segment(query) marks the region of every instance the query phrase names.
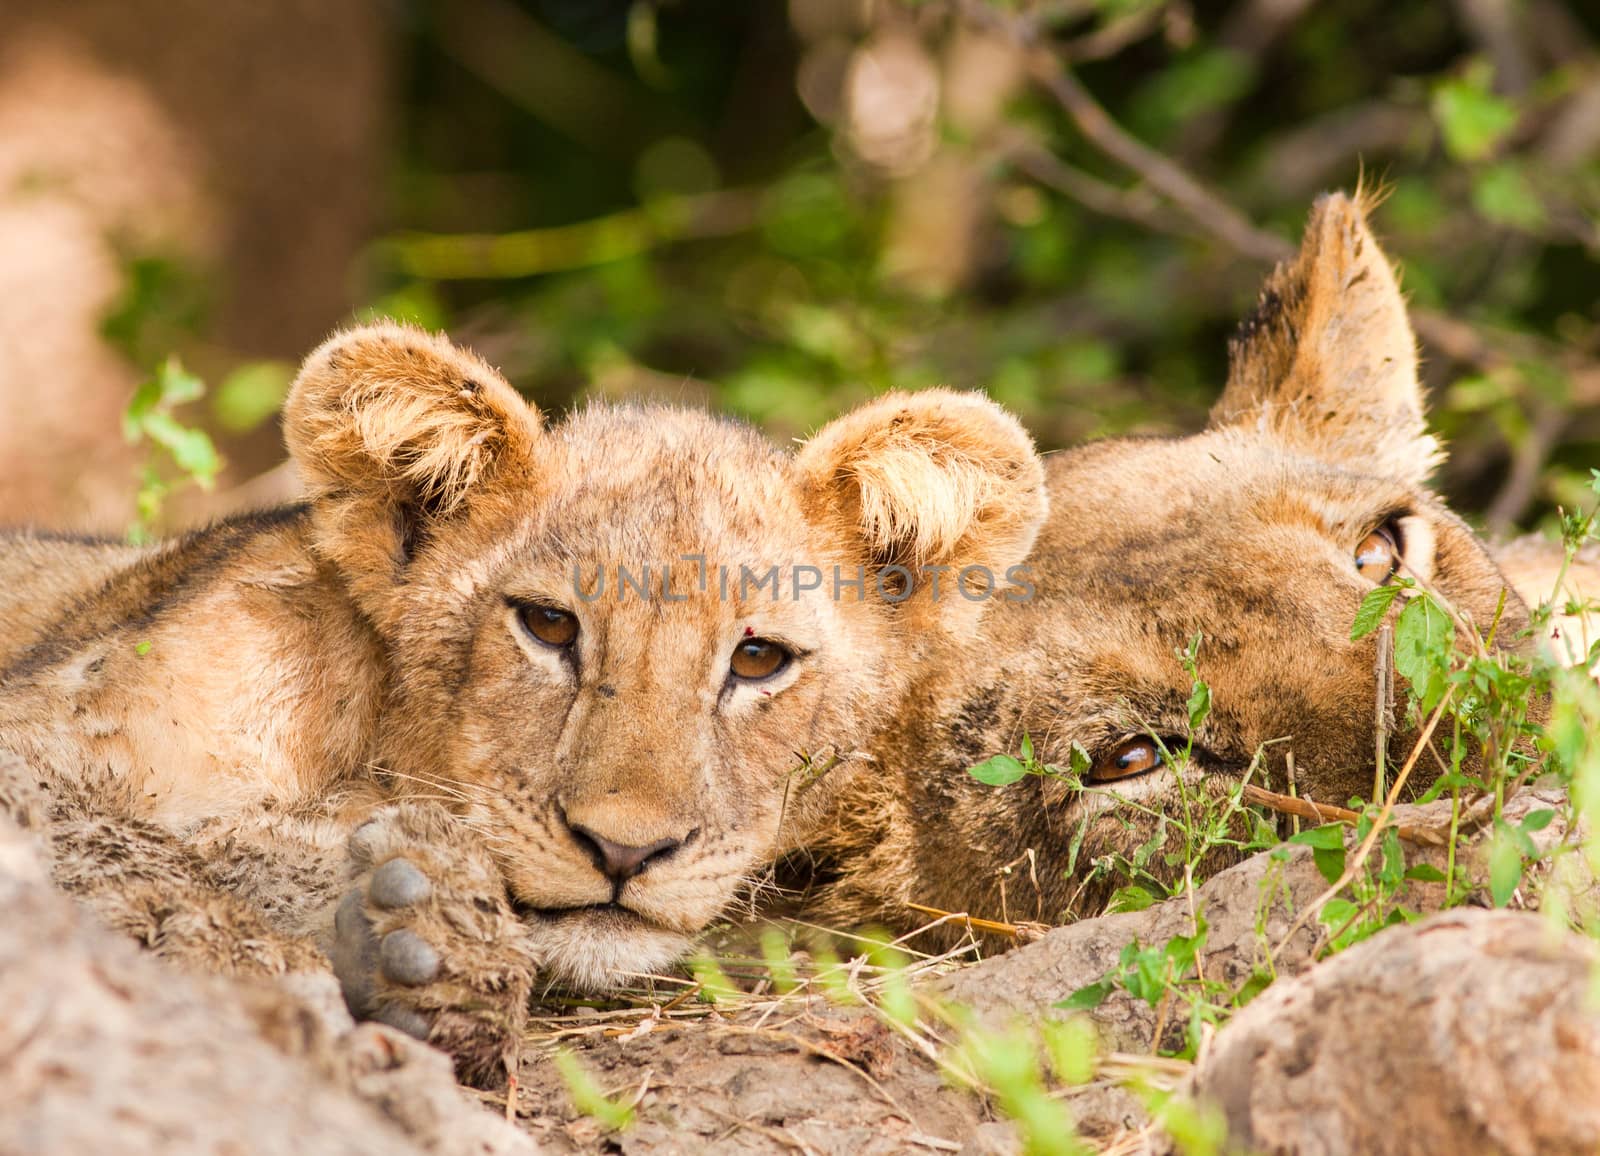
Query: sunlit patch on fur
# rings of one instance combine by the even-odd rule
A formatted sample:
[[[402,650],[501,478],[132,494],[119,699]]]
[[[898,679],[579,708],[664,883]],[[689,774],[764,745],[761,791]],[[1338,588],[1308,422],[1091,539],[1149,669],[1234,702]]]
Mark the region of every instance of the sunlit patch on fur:
[[[1401,548],[1401,574],[1429,584],[1434,576],[1437,546],[1437,535],[1432,525],[1424,518],[1417,516],[1404,516],[1397,521],[1402,539]]]

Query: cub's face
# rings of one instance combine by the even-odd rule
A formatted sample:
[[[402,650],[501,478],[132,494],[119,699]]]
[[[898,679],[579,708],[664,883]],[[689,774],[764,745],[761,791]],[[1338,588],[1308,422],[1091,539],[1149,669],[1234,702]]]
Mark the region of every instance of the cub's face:
[[[1402,575],[1425,583],[1481,629],[1511,643],[1527,627],[1527,612],[1502,577],[1471,531],[1427,492],[1394,480],[1365,477],[1285,451],[1248,433],[1226,431],[1174,441],[1109,442],[1052,459],[1047,476],[1054,514],[1029,561],[1038,591],[1031,603],[1000,607],[986,621],[981,646],[961,645],[938,659],[960,675],[943,683],[936,719],[907,740],[907,774],[929,794],[913,841],[918,903],[993,918],[1058,920],[1065,914],[1095,914],[1126,877],[1090,874],[1093,861],[1114,851],[1129,856],[1155,832],[1157,815],[1183,822],[1197,795],[1219,795],[1248,773],[1255,784],[1285,793],[1291,756],[1299,795],[1338,806],[1373,795],[1378,634],[1349,638],[1358,607],[1371,590]],[[1091,759],[1081,790],[1047,777],[995,789],[974,781],[966,769],[998,752],[1014,752],[1026,733],[1043,761],[1069,767],[1074,745]],[[1199,635],[1198,673],[1211,689],[1211,712],[1196,732],[1181,792],[1176,767],[1188,743],[1191,678],[1177,654]],[[1389,782],[1419,735],[1403,708],[1403,681],[1389,739]],[[1437,776],[1440,765],[1427,753],[1409,780],[1419,790]],[[1099,494],[1104,507],[1069,506],[1073,493]],[[1213,871],[1241,853],[1221,852],[1205,868]],[[1176,877],[1156,854],[1147,869]],[[1175,825],[1163,855],[1182,845]]]
[[[782,454],[748,429],[701,414],[660,408],[589,408],[548,429],[482,364],[437,339],[386,328],[339,337],[309,360],[290,406],[291,445],[320,481],[318,540],[387,644],[392,688],[376,762],[402,790],[446,801],[492,850],[551,979],[599,989],[666,967],[751,883],[762,863],[803,839],[860,760],[868,738],[903,693],[908,661],[931,638],[966,628],[982,603],[903,592],[886,567],[908,564],[980,565],[999,575],[1024,556],[1043,512],[1041,468],[1025,433],[987,401],[943,392],[886,398],[831,425],[797,455]],[[386,415],[379,407],[422,389],[426,402]],[[389,425],[402,445],[386,450]]]
[[[1471,531],[1425,488],[1438,449],[1424,428],[1413,341],[1395,281],[1355,202],[1327,197],[1315,209],[1299,259],[1280,268],[1234,343],[1229,383],[1205,432],[1182,440],[1115,440],[1058,455],[1047,467],[1051,514],[1029,561],[1038,592],[1029,602],[1003,605],[967,640],[954,640],[929,660],[940,688],[925,711],[878,746],[904,786],[893,855],[869,855],[840,888],[852,916],[870,918],[898,893],[926,906],[990,917],[1057,920],[1067,913],[1093,913],[1122,879],[1091,872],[1094,859],[1115,852],[1132,857],[1163,817],[1194,821],[1184,794],[1221,793],[1249,771],[1257,783],[1286,791],[1292,754],[1298,793],[1332,805],[1373,796],[1379,634],[1352,641],[1350,629],[1365,595],[1405,576],[1445,598],[1481,634],[1513,647],[1526,632],[1527,612]],[[1015,753],[1026,733],[1042,760],[1068,767],[1074,746],[1090,756],[1083,789],[1037,776],[999,790],[975,782],[966,769],[996,753]],[[1192,679],[1177,655],[1199,635],[1198,674],[1212,690],[1211,714],[1194,735],[1193,761],[1181,792],[1171,756],[1187,746]],[[1399,709],[1389,741],[1389,782],[1419,736]],[[1442,764],[1425,750],[1408,781],[1419,790],[1437,777]],[[1146,866],[1177,872],[1159,853]]]

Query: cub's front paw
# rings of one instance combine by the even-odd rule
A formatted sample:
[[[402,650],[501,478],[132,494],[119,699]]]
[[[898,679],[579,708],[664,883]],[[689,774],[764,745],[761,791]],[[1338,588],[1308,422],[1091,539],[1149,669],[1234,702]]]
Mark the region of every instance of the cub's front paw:
[[[351,834],[349,849],[353,886],[336,908],[330,954],[349,1008],[356,1016],[383,1022],[429,1042],[451,1055],[461,1080],[479,1085],[500,1080],[513,1062],[524,1024],[535,961],[525,928],[509,906],[503,878],[480,840],[446,811],[430,804],[402,803],[385,808]]]

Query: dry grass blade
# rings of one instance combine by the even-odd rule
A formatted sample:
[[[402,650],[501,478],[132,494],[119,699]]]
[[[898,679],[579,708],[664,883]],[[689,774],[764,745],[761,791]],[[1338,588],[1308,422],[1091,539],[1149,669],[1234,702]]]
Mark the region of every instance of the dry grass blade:
[[[1016,924],[990,920],[974,917],[962,912],[951,912],[920,904],[907,902],[906,907],[934,918],[936,923],[929,924],[928,929],[948,921],[960,921],[972,929],[1017,938],[1023,933],[1023,926]]]

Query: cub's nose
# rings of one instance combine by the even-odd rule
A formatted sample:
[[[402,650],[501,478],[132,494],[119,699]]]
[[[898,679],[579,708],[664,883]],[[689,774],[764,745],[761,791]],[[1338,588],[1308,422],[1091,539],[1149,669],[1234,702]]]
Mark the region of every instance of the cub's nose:
[[[569,823],[569,828],[577,842],[591,858],[596,868],[618,887],[639,874],[651,863],[665,858],[682,846],[694,833],[684,839],[664,838],[643,846],[619,844],[578,823]]]

